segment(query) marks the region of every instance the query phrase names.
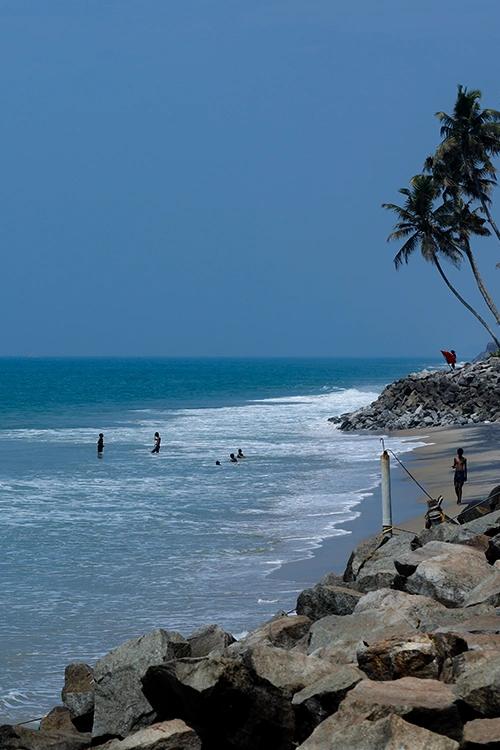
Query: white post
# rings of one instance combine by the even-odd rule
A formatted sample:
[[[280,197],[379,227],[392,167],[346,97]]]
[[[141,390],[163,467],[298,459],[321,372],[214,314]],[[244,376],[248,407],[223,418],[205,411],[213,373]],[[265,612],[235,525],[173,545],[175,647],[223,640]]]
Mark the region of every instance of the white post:
[[[382,497],[382,532],[384,536],[392,536],[392,517],[391,494],[390,469],[390,458],[388,453],[385,449],[381,456],[381,477],[382,481],[381,485]]]

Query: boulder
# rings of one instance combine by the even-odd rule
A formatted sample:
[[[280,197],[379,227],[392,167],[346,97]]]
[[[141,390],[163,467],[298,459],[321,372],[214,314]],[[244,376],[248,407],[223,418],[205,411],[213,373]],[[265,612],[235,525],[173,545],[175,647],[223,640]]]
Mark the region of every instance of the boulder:
[[[461,746],[462,750],[496,750],[500,750],[500,717],[489,719],[477,719],[466,723],[464,727],[463,741]]]
[[[178,719],[159,723],[133,733],[123,740],[116,739],[99,746],[101,750],[201,750],[201,741],[193,730],[182,721]]]
[[[440,679],[444,668],[457,655],[467,650],[467,643],[461,638],[453,634],[435,634],[418,633],[405,638],[392,638],[378,641],[369,646],[362,645],[358,649],[357,655],[359,667],[371,680],[392,680],[407,676],[431,679]]]
[[[95,686],[93,668],[84,663],[71,663],[65,669],[65,673],[64,684],[61,695],[64,706],[69,710],[75,726],[81,731],[91,731],[93,722],[94,702]]]
[[[457,708],[455,696],[450,686],[432,679],[422,679],[411,677],[405,677],[391,681],[374,681],[367,679],[360,682],[346,695],[334,717],[334,726],[340,730],[364,719],[372,721],[393,714],[401,716],[408,722],[424,727],[439,734],[443,734],[456,740],[460,740],[462,732],[462,722]]]
[[[486,546],[485,533],[479,533],[468,527],[468,524],[462,525],[450,522],[445,522],[424,530],[418,535],[418,541],[422,547],[431,541],[437,541],[474,546]]]
[[[366,592],[384,587],[392,587],[396,580],[397,572],[394,566],[394,558],[399,556],[405,552],[410,552],[412,542],[414,543],[416,538],[414,534],[404,532],[387,539],[364,559],[361,564],[358,559],[357,572],[355,576],[356,586],[361,591]]]
[[[247,652],[243,657],[246,666],[262,680],[266,680],[273,685],[291,694],[329,674],[335,666],[330,660],[265,645],[258,645]]]
[[[376,551],[384,541],[384,536],[380,533],[362,541],[351,553],[343,577],[344,582],[351,582],[355,581],[360,569],[365,563]]]
[[[405,588],[410,593],[425,595],[432,597],[449,607],[458,607],[463,605],[469,594],[491,571],[490,567],[482,553],[468,546],[452,544],[446,544],[447,550],[423,560],[418,565],[414,573],[406,579]],[[430,542],[422,548],[424,551],[426,547],[443,544],[438,542]]]
[[[411,623],[402,618],[394,618],[394,622],[387,622],[374,610],[342,616],[333,615],[323,618],[312,625],[310,635],[308,653],[317,655],[344,663],[351,662],[356,663],[356,655],[359,642],[371,643],[384,637],[399,636],[404,636],[415,631]]]
[[[312,622],[330,614],[342,615],[351,614],[362,594],[356,590],[344,587],[320,583],[312,588],[306,589],[300,593],[297,601],[296,608],[297,614],[308,616]]]
[[[449,610],[444,606],[428,596],[414,595],[401,591],[389,589],[381,589],[377,591],[370,592],[360,599],[354,611],[354,615],[369,612],[377,613],[379,618],[389,625],[404,623],[411,628],[428,629],[436,622],[440,624],[449,618]],[[466,617],[471,618],[469,612]]]
[[[83,750],[90,747],[91,743],[91,738],[90,734],[85,734],[74,731],[69,733],[52,731],[42,731],[30,729],[20,726],[4,725],[0,727],[0,746],[1,750]]]
[[[498,560],[500,560],[500,533],[488,539],[488,546],[485,554],[487,559],[490,564],[494,564]]]
[[[465,600],[464,604],[466,607],[475,605],[481,603],[489,604],[494,607],[500,606],[500,569],[496,563],[490,568],[491,574],[487,576],[469,593]]]
[[[290,750],[295,732],[295,718],[288,694],[258,676],[243,663],[242,659],[214,655],[198,659],[178,659],[163,665],[149,668],[143,680],[144,691],[160,720],[180,718],[193,727],[200,737],[204,748],[226,750],[253,750],[257,747],[268,747],[274,750]]]
[[[322,723],[315,731],[297,750],[458,750],[459,744],[454,740],[410,723],[396,715],[392,715],[373,721],[364,720],[339,730],[336,726],[335,717],[331,717]]]
[[[426,543],[425,545],[409,551],[404,552],[394,557],[394,565],[398,573],[405,577],[411,576],[417,569],[420,563],[441,554],[448,554],[450,547],[448,542],[434,540]]]
[[[250,648],[260,644],[269,645],[285,649],[293,649],[308,632],[311,625],[311,621],[308,617],[301,615],[297,615],[289,616],[285,615],[273,619],[250,633],[244,638],[230,645],[225,652],[228,656],[235,656],[243,653]]]
[[[340,665],[330,669],[328,674],[317,681],[309,685],[295,694],[292,701],[297,716],[297,741],[303,741],[324,719],[335,712],[348,691],[364,678],[364,674],[357,667],[350,665]]]
[[[500,653],[483,652],[483,658],[471,665],[469,669],[464,669],[458,678],[455,687],[456,694],[468,708],[474,710],[480,717],[497,717],[500,713]]]
[[[70,712],[65,706],[55,706],[45,717],[41,718],[39,730],[43,732],[61,732],[72,733],[78,731],[72,721]]]
[[[173,658],[189,655],[190,649],[186,640],[177,632],[158,629],[137,639],[129,640],[99,660],[96,665],[94,674],[95,682],[95,702],[94,721],[92,733],[94,739],[119,737],[123,738],[132,732],[156,722],[156,715],[143,693],[141,680],[150,666],[161,664]]]
[[[216,624],[212,624],[200,628],[193,632],[187,639],[190,649],[190,656],[197,657],[205,656],[212,652],[221,653],[236,640],[231,634],[226,632]]]

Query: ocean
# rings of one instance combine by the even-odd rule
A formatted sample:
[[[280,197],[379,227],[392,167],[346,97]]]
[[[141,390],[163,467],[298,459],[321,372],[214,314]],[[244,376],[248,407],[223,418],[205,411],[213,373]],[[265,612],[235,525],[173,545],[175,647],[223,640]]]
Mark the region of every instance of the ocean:
[[[360,514],[378,480],[379,436],[343,434],[326,419],[372,402],[385,384],[410,372],[439,364],[430,359],[1,359],[0,364],[0,512],[2,551],[0,558],[0,723],[37,719],[60,700],[65,665],[72,661],[92,662],[118,644],[160,626],[187,634],[202,624],[216,622],[237,636],[272,616],[277,610],[293,610],[299,588],[288,580],[267,575],[281,565],[310,557],[323,539],[347,533],[341,525]],[[151,454],[155,430],[163,436],[160,455]],[[227,458],[240,447],[248,458],[232,465]],[[104,458],[97,459],[96,444],[99,432],[104,432]],[[412,444],[392,440],[393,450],[409,450]]]

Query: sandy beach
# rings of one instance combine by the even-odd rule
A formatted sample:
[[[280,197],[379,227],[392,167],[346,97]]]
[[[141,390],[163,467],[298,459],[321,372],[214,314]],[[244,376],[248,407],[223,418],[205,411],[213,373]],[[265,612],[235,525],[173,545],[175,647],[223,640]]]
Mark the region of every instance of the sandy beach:
[[[391,438],[398,437],[426,444],[400,456],[402,462],[432,497],[443,496],[442,508],[450,518],[456,516],[469,504],[485,498],[493,488],[500,483],[500,424],[492,423],[450,428],[430,428],[426,430],[411,430],[389,434],[385,441],[386,448],[391,449]],[[342,525],[343,535],[325,540],[310,559],[291,563],[271,574],[289,581],[291,585],[313,585],[328,572],[342,573],[351,551],[360,541],[381,530],[381,490],[377,488],[358,508],[360,515],[354,521]],[[391,472],[393,523],[395,527],[417,533],[424,528],[424,515],[427,509],[426,497],[395,459],[391,457]],[[468,462],[468,480],[464,487],[462,505],[457,505],[454,489],[452,463],[458,447],[462,447]]]

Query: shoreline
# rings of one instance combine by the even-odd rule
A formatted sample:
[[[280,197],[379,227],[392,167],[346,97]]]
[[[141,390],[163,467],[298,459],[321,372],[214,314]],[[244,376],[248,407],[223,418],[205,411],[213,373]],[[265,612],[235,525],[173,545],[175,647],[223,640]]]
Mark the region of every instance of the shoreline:
[[[473,425],[406,430],[379,434],[384,436],[387,449],[391,447],[391,437],[406,438],[412,442],[424,443],[403,454],[401,458],[404,464],[431,496],[443,495],[442,508],[448,516],[455,516],[469,504],[485,498],[496,484],[500,484],[500,462],[499,457],[500,423],[481,423]],[[300,586],[313,586],[325,575],[330,572],[342,574],[351,552],[360,542],[381,530],[381,492],[380,484],[356,506],[360,516],[337,527],[347,532],[337,536],[326,537],[314,551],[311,557],[285,564],[270,573],[269,577],[287,581]],[[391,473],[393,526],[417,533],[423,530],[426,508],[426,496],[391,456]],[[453,475],[451,467],[457,447],[463,447],[468,460],[469,480],[464,486],[462,506],[457,505],[453,485]]]

